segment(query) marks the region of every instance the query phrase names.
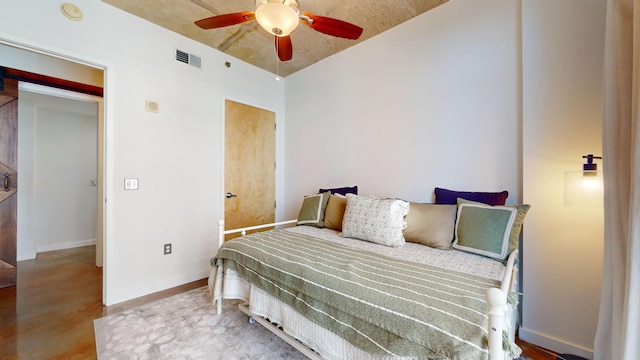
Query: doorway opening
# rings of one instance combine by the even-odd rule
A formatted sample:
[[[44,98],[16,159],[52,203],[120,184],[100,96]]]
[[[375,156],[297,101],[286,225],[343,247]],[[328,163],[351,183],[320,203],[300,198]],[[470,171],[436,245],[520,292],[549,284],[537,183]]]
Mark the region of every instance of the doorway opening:
[[[64,92],[68,85],[80,86],[79,93],[94,94],[97,98],[99,123],[97,127],[97,137],[99,152],[97,156],[98,165],[97,175],[87,180],[87,186],[92,188],[95,180],[95,189],[98,193],[95,209],[92,211],[97,215],[95,236],[96,252],[96,266],[103,266],[103,277],[100,286],[102,290],[102,304],[106,304],[108,299],[107,278],[107,253],[104,249],[107,237],[107,224],[108,214],[106,201],[108,184],[107,175],[109,171],[104,170],[109,166],[106,161],[107,157],[106,132],[107,125],[105,119],[106,113],[104,104],[102,84],[106,84],[107,72],[107,66],[84,60],[57,51],[41,49],[30,45],[5,39],[0,39],[0,50],[7,54],[6,63],[0,64],[19,67],[23,64],[35,66],[35,73],[29,73],[37,77],[26,80],[20,79],[21,85],[48,84],[44,82],[39,82],[41,77],[46,80],[53,78],[37,73],[46,73],[51,71],[62,76],[56,79],[60,83],[42,87],[56,94],[48,94],[60,97],[60,91]],[[80,79],[90,79],[82,83],[67,79],[76,79],[76,73]],[[36,248],[32,244],[27,246],[35,257]],[[89,102],[94,101],[84,98],[79,101]],[[91,93],[96,89],[100,93]],[[91,237],[85,240],[92,241]],[[17,76],[21,75],[20,69]],[[87,84],[96,84],[97,86]]]
[[[275,171],[276,167],[275,154],[275,146],[276,116],[275,112],[229,100],[225,100],[224,161],[224,185],[225,189],[224,212],[225,228],[232,229],[261,224],[266,224],[275,222]],[[239,235],[240,234],[228,234],[225,241]]]
[[[102,196],[102,181],[99,177],[100,154],[99,129],[102,125],[100,113],[102,98],[23,82],[19,84],[18,138],[19,167],[20,171],[19,183],[17,227],[18,260],[34,259],[38,253],[92,245],[96,246],[95,266],[102,267],[102,225],[98,211]]]

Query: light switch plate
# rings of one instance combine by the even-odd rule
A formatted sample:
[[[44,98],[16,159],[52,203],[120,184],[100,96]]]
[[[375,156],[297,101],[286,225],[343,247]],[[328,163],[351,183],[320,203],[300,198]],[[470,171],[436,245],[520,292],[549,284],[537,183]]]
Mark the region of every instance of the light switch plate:
[[[138,185],[138,179],[136,178],[131,178],[129,179],[125,179],[124,182],[124,189],[127,190],[138,190],[139,186]]]

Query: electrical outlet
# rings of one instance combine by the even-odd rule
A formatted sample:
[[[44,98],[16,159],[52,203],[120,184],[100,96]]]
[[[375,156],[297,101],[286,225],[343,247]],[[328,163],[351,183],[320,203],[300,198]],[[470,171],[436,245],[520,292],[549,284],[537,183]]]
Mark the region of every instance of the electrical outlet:
[[[172,253],[172,244],[170,243],[166,244],[164,244],[164,255],[167,255]]]

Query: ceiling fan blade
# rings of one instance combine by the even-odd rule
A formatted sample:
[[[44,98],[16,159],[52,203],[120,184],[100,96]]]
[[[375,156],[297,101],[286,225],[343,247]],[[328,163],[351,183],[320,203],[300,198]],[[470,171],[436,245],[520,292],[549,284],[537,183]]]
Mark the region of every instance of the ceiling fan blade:
[[[363,31],[363,29],[353,24],[340,20],[327,17],[314,15],[306,11],[302,14],[313,21],[310,23],[305,21],[306,24],[317,31],[328,35],[350,39],[354,40],[359,38]]]
[[[207,18],[196,21],[195,24],[196,25],[203,29],[219,28],[242,23],[250,21],[255,19],[254,12],[250,11],[243,12],[220,15]]]
[[[292,44],[291,40],[289,36],[281,37],[275,36],[275,43],[276,51],[280,60],[284,62],[292,59]]]

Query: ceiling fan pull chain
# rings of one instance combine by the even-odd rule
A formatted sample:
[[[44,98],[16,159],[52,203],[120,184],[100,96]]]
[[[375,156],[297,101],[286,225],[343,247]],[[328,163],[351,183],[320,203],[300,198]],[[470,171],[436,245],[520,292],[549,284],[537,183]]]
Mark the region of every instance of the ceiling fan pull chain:
[[[276,40],[276,52],[275,56],[276,62],[276,79],[278,79],[279,75],[279,56],[278,58],[279,50],[279,44]]]

